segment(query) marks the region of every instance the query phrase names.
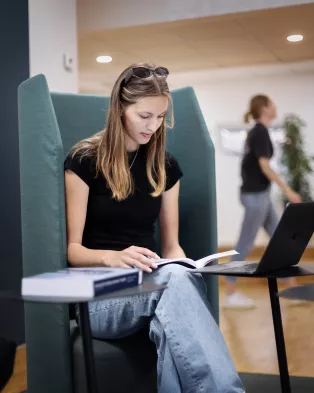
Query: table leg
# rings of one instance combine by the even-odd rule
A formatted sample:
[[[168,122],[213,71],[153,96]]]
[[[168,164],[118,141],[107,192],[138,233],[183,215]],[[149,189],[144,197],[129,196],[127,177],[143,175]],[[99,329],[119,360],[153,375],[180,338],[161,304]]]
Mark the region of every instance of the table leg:
[[[87,387],[87,393],[97,393],[97,388],[95,366],[95,362],[93,350],[91,332],[89,316],[88,307],[88,303],[87,302],[83,303],[79,303],[80,323],[83,344],[85,367]]]
[[[272,314],[275,336],[279,368],[281,385],[281,389],[283,393],[291,393],[291,389],[290,382],[286,352],[282,322],[280,306],[278,294],[278,289],[277,282],[276,278],[268,278],[268,283]]]

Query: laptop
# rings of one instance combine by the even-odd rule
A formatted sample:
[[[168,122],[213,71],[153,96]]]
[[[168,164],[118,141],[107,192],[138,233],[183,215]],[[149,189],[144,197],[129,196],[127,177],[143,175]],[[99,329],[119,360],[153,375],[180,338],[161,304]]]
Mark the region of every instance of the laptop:
[[[298,264],[314,232],[314,201],[307,203],[288,204],[273,235],[270,240],[260,262],[233,261],[216,265],[209,266],[202,269],[198,269],[198,271],[211,273],[222,272],[226,275],[236,273],[240,275],[257,275],[274,271],[278,271]]]

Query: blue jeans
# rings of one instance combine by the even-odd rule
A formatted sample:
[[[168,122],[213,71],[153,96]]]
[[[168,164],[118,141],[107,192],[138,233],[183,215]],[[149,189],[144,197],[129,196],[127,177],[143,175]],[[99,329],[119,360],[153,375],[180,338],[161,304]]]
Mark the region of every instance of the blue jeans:
[[[252,249],[259,229],[263,227],[271,238],[279,222],[279,219],[276,212],[270,197],[270,189],[263,192],[253,193],[242,193],[240,198],[241,202],[245,209],[244,217],[238,242],[235,249],[239,254],[232,257],[231,261],[244,261]],[[226,276],[226,279],[231,282],[235,282],[237,277]]]
[[[206,296],[206,287],[203,279],[200,275],[188,273],[186,268],[179,265],[171,264],[162,267],[150,274],[144,274],[144,281],[152,281],[158,284],[167,284],[168,286],[164,291],[145,294],[133,297],[91,302],[89,306],[92,335],[96,338],[103,339],[116,339],[128,336],[148,326],[150,339],[156,344],[158,359],[157,368],[158,380],[158,393],[239,393],[244,391],[241,381],[236,371],[228,350],[220,331],[211,313]]]

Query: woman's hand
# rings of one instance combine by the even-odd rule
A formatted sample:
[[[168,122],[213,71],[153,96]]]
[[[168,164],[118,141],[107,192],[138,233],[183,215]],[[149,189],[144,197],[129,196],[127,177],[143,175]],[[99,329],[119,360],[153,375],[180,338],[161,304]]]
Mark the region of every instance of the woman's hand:
[[[302,202],[302,199],[300,195],[292,190],[270,166],[269,158],[264,157],[260,157],[259,160],[259,164],[261,169],[264,174],[270,181],[274,181],[279,186],[286,196],[290,203],[298,203]]]
[[[142,269],[143,271],[151,273],[153,268],[154,269],[158,268],[156,262],[159,258],[156,254],[148,249],[134,246],[128,248],[121,251],[106,251],[105,255],[102,262],[103,266],[112,267],[127,268],[136,267]]]
[[[286,193],[287,199],[288,197],[289,202],[294,203],[298,203],[302,202],[301,196],[297,193],[290,189],[288,189]]]

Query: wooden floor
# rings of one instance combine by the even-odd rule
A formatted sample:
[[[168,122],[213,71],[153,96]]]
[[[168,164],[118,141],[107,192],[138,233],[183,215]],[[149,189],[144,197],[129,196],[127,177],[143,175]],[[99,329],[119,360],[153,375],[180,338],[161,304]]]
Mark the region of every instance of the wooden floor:
[[[1,393],[20,393],[26,390],[27,386],[26,385],[26,349],[25,345],[23,345],[19,347],[18,346],[16,354],[14,373],[11,379],[5,388]]]
[[[277,374],[278,370],[276,352],[267,285],[265,280],[253,279],[239,279],[239,288],[243,293],[253,298],[256,302],[258,307],[253,310],[244,311],[220,310],[220,326],[234,361],[239,372],[251,372]],[[309,376],[314,377],[314,302],[305,306],[288,306],[287,301],[282,299],[281,302],[282,314],[289,367],[291,375],[300,376]],[[20,347],[17,353],[14,376],[2,393],[20,393],[26,389],[26,358],[25,347]],[[220,280],[220,298],[222,303],[224,295],[224,282]],[[314,278],[300,279],[300,284],[314,282]],[[284,286],[279,283],[280,288]]]
[[[250,279],[241,279],[238,284],[241,292],[253,298],[257,305],[256,309],[244,311],[234,310],[225,310],[220,307],[220,327],[239,372],[249,372],[278,374],[278,369],[276,349],[274,335],[268,291],[266,280]],[[282,317],[289,369],[290,375],[301,376],[309,376],[314,377],[314,302],[298,306],[289,306],[287,299],[280,299]],[[224,284],[220,283],[220,305],[223,301],[224,295]],[[314,282],[314,278],[310,279],[299,279],[300,284]],[[284,289],[284,285],[280,283],[279,288]]]

